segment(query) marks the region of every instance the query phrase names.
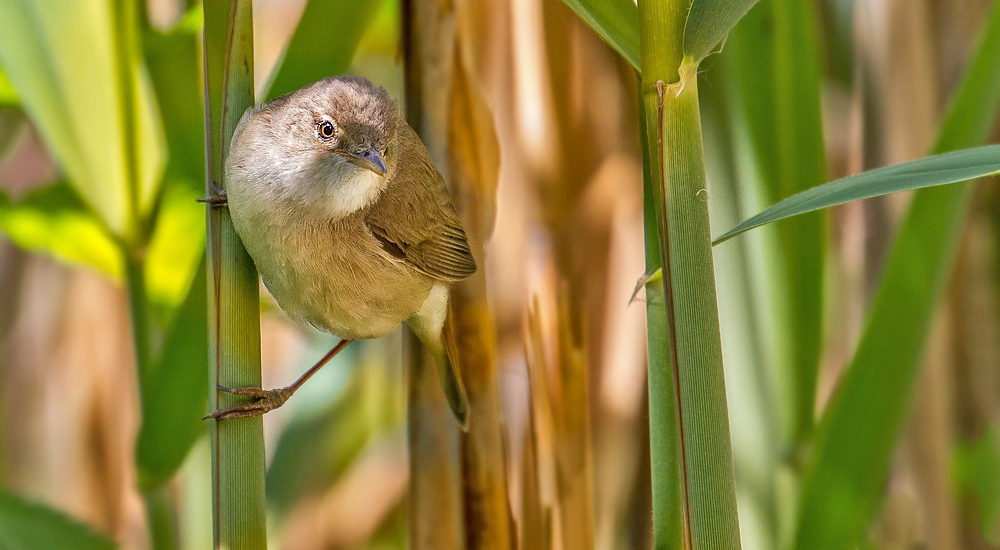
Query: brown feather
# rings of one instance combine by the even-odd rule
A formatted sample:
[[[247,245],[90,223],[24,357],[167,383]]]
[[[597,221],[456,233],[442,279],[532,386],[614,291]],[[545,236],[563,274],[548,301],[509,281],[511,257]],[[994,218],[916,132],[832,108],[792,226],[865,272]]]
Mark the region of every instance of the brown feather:
[[[372,234],[389,254],[398,257],[402,253],[402,259],[422,273],[436,280],[449,282],[461,280],[471,275],[477,268],[464,231],[449,198],[445,182],[433,166],[425,147],[409,126],[401,124],[398,131],[399,163],[408,169],[398,171],[375,203],[370,206],[365,216],[365,222]]]

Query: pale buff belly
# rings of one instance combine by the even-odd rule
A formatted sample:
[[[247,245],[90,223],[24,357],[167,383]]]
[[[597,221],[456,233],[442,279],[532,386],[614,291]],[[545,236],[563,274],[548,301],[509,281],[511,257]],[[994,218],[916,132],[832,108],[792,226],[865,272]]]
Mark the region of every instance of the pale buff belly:
[[[351,339],[378,338],[389,333],[418,310],[430,292],[433,280],[400,261],[387,255],[359,221],[348,219],[333,225],[312,225],[290,221],[281,226],[270,220],[249,233],[256,236],[244,240],[266,286],[283,310],[292,318],[302,320],[342,338]]]

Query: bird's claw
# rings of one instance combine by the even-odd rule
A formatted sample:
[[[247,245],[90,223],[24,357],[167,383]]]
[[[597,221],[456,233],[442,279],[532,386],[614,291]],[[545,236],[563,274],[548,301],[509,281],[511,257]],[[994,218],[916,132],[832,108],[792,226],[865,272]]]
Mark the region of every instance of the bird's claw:
[[[281,388],[265,390],[260,388],[249,387],[245,388],[231,388],[216,386],[219,391],[251,397],[250,401],[226,408],[217,410],[204,416],[203,420],[213,418],[217,420],[243,418],[261,415],[283,405],[293,392],[286,388]]]
[[[211,183],[211,193],[206,197],[198,198],[197,202],[210,205],[213,208],[228,207],[228,198],[225,190],[219,188],[214,179]]]
[[[214,208],[228,207],[228,199],[226,194],[224,191],[220,191],[215,194],[209,196],[196,199],[199,203],[207,204]]]

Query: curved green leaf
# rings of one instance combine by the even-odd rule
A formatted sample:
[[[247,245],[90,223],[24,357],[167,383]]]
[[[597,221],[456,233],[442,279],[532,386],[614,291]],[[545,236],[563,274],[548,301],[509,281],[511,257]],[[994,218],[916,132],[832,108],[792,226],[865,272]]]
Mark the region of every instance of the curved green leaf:
[[[693,0],[684,29],[684,55],[693,59],[694,63],[699,63],[717,46],[723,41],[728,33],[749,10],[757,0]]]
[[[116,547],[114,543],[87,526],[72,519],[50,508],[37,504],[28,502],[7,492],[0,492],[0,548],[15,550],[25,550],[45,548],[67,550],[110,550]]]
[[[630,0],[564,0],[565,4],[569,7],[592,29],[627,61],[636,71],[640,70],[640,58],[638,13],[635,3]]]
[[[141,389],[142,422],[136,442],[136,457],[140,485],[145,491],[169,479],[181,464],[197,437],[205,431],[205,425],[201,420],[208,403],[208,389],[204,381],[208,376],[208,338],[206,269],[204,259],[190,283],[190,290],[166,337],[162,354],[153,371],[144,381]]]
[[[272,79],[262,97],[269,99],[288,93],[328,76],[334,76],[345,72],[349,69],[359,42],[380,5],[378,1],[336,0],[310,0],[307,5],[296,30],[283,56],[272,73]]]
[[[852,176],[842,178],[789,197],[744,221],[715,240],[713,244],[718,244],[750,229],[773,222],[806,213],[862,199],[874,197],[896,192],[960,182],[1000,173],[1000,145],[990,145],[936,155],[913,161],[875,169]]]

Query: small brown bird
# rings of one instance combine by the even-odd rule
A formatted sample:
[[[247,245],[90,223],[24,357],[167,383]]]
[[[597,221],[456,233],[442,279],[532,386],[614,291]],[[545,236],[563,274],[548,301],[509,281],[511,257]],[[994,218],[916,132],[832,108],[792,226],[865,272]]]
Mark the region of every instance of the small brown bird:
[[[383,88],[359,77],[345,76],[325,79],[245,112],[234,133],[225,168],[226,196],[233,223],[272,296],[288,315],[345,339],[295,383],[281,389],[219,388],[250,397],[254,400],[207,415],[218,419],[260,415],[281,405],[309,377],[351,340],[383,337],[405,321],[437,360],[442,386],[450,406],[463,428],[467,427],[467,400],[454,360],[454,350],[443,334],[448,310],[449,284],[467,277],[477,269],[465,233],[448,196],[444,180],[433,165],[425,146],[399,113],[396,103]]]

